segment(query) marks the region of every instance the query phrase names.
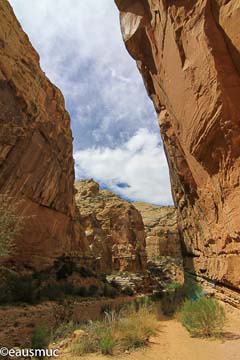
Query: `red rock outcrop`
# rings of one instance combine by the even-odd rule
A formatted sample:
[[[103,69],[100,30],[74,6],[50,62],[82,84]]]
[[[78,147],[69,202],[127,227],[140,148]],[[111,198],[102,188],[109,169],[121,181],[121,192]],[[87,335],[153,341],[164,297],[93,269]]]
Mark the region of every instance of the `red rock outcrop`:
[[[85,231],[85,235],[90,247],[93,256],[98,263],[99,270],[110,273],[112,270],[121,271],[132,271],[130,272],[142,271],[145,269],[146,259],[144,226],[141,215],[137,209],[130,203],[122,199],[117,195],[108,190],[100,190],[98,184],[92,180],[80,180],[75,185],[77,191],[76,196],[76,202],[81,214],[81,222]]]
[[[240,12],[240,2],[236,0],[115,0],[120,12],[122,34],[128,51],[136,61],[143,78],[148,93],[154,103],[158,116],[163,141],[169,164],[174,201],[177,208],[179,225],[185,247],[187,266],[202,275],[216,280],[230,287],[240,289],[240,223],[239,219],[240,203],[240,48],[239,26]]]
[[[39,57],[16,19],[9,3],[5,0],[0,1],[0,106],[1,110],[0,119],[0,193],[7,193],[19,200],[19,213],[26,217],[26,222],[23,237],[18,241],[15,254],[21,259],[21,263],[36,268],[43,267],[52,262],[54,258],[75,249],[81,252],[86,247],[77,221],[78,215],[74,199],[74,172],[72,150],[72,138],[69,115],[65,109],[63,95],[46,77],[39,64]]]
[[[172,206],[159,206],[146,203],[138,202],[134,202],[133,204],[139,211],[142,216],[145,230],[146,244],[146,251],[148,259],[153,259],[161,256],[182,257],[181,248],[181,243],[177,223],[177,218],[176,209]]]

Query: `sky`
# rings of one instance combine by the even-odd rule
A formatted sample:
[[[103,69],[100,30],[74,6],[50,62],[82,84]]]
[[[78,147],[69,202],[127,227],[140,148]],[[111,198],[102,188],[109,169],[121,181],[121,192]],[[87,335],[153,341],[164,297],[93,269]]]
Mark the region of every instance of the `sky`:
[[[172,204],[172,200],[168,168],[160,136],[156,115],[152,104],[146,93],[142,80],[135,63],[125,49],[120,32],[119,14],[113,0],[9,0],[19,21],[34,47],[39,52],[41,67],[52,82],[60,88],[65,98],[66,108],[70,114],[74,141],[74,152],[76,180],[83,178],[94,178],[104,188],[108,188],[125,198],[134,201],[142,201],[164,205]]]

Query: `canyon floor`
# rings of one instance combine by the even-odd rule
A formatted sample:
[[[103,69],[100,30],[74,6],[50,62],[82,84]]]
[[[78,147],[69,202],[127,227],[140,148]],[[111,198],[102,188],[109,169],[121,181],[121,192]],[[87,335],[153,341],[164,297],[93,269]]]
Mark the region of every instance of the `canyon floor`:
[[[154,338],[150,339],[150,346],[141,350],[119,356],[104,356],[95,354],[82,357],[65,356],[58,358],[62,360],[75,360],[79,359],[90,360],[107,360],[111,359],[122,360],[204,360],[239,360],[240,348],[240,311],[226,305],[227,321],[224,334],[221,339],[199,339],[190,337],[190,336],[177,319],[171,319],[161,316],[159,323],[159,332]]]

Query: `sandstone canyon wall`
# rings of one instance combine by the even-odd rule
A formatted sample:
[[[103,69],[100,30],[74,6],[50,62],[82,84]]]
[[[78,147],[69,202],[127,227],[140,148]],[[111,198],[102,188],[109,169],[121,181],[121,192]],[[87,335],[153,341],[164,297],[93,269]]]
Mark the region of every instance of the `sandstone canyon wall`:
[[[95,263],[96,269],[109,273],[112,271],[128,271],[133,272],[144,271],[146,266],[146,248],[144,226],[141,215],[137,209],[130,203],[122,199],[117,195],[108,190],[100,190],[97,182],[91,180],[83,180],[76,182],[75,186],[77,191],[76,196],[76,202],[81,214],[81,223],[85,232],[85,236],[87,240]]]
[[[169,165],[174,201],[177,209],[180,232],[185,250],[186,266],[202,276],[214,279],[227,286],[240,289],[240,147],[240,38],[239,34],[240,20],[240,4],[238,0],[115,0],[120,12],[121,28],[124,41],[129,52],[136,61],[148,93],[154,103],[158,117],[163,141]]]
[[[160,206],[154,205],[147,203],[137,202],[132,203],[139,211],[142,216],[145,230],[146,244],[146,251],[148,259],[153,259],[162,256],[181,257],[181,245],[179,233],[177,223],[177,218],[176,209],[172,206]]]
[[[8,193],[19,200],[19,213],[26,217],[24,233],[17,243],[14,256],[19,258],[22,264],[35,268],[44,267],[53,261],[57,256],[76,250],[81,253],[86,247],[78,221],[78,213],[76,209],[74,197],[74,172],[72,152],[72,138],[69,115],[65,109],[63,95],[46,77],[39,64],[39,57],[15,17],[11,7],[7,0],[1,0],[0,5],[0,117],[0,193]]]

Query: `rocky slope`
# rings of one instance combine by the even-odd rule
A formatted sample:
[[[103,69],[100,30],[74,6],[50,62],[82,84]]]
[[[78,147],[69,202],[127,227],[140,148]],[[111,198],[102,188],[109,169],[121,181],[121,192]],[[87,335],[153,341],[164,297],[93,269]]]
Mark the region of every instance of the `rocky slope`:
[[[239,187],[240,159],[240,44],[239,29],[240,5],[238,0],[178,0],[174,1],[156,0],[115,0],[120,12],[122,34],[128,51],[136,61],[143,78],[148,93],[153,101],[158,115],[161,132],[169,164],[174,201],[177,208],[179,225],[184,245],[188,268],[204,276],[217,280],[227,286],[240,290],[240,226],[239,215],[240,193]]]
[[[141,215],[135,207],[128,202],[123,200],[118,196],[107,190],[99,190],[99,185],[92,180],[80,180],[75,185],[77,191],[76,196],[76,202],[81,214],[81,223],[85,231],[85,235],[96,263],[95,267],[104,272],[119,271],[130,271],[134,272],[144,270],[146,261],[145,242],[144,226]]]
[[[7,0],[1,0],[0,7],[0,107],[0,193],[7,193],[19,200],[19,213],[27,218],[23,236],[18,242],[14,254],[20,259],[21,263],[34,268],[44,267],[53,261],[58,256],[75,249],[81,253],[86,246],[81,235],[81,230],[77,221],[78,215],[74,199],[74,173],[72,151],[72,136],[69,116],[65,109],[63,95],[46,77],[39,64],[39,57],[15,17],[11,7]]]
[[[178,232],[176,211],[173,206],[158,206],[146,203],[134,202],[134,206],[138,209],[142,216],[144,224],[145,229],[146,243],[146,249],[147,255],[149,259],[154,258],[160,256],[164,256],[181,257],[181,248],[180,237]]]

